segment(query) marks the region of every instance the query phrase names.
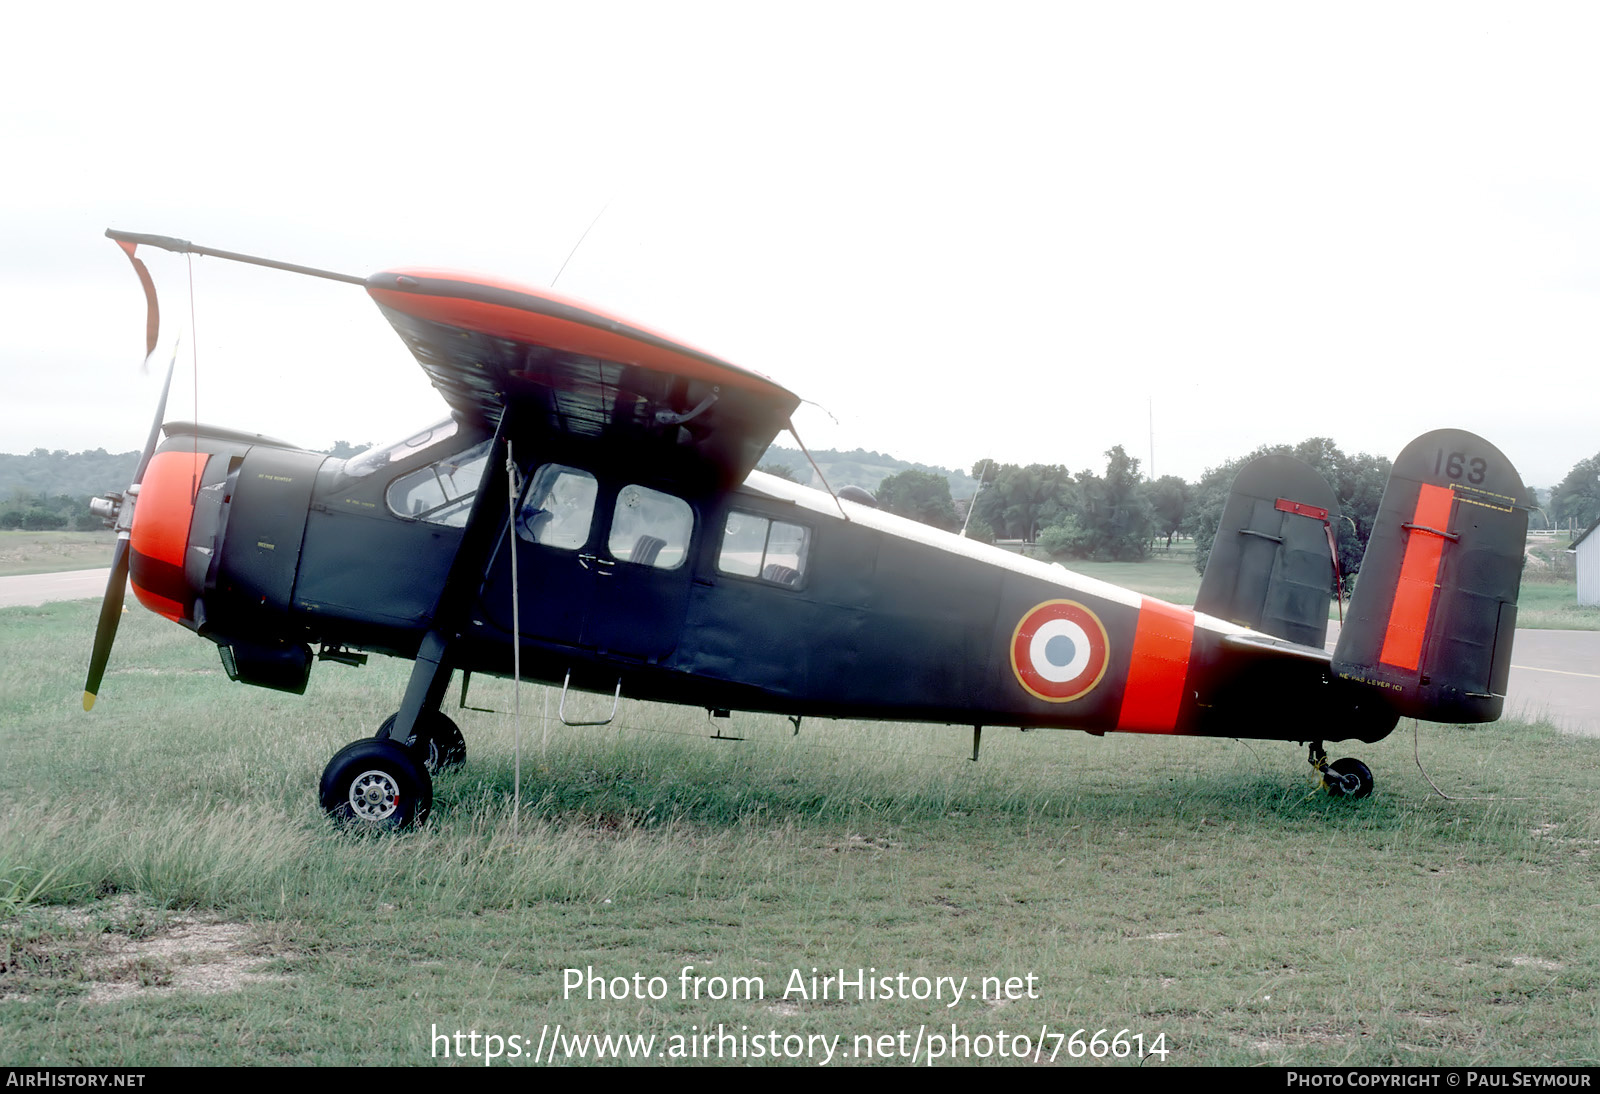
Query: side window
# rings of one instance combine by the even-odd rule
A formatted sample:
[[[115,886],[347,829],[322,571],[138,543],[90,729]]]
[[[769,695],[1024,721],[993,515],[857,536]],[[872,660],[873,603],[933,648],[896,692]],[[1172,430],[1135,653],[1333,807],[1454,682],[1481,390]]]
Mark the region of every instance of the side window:
[[[803,525],[780,521],[736,510],[729,514],[718,562],[719,569],[724,573],[753,578],[784,586],[799,586],[805,571],[809,545],[809,528]]]
[[[472,502],[485,471],[490,442],[484,442],[394,480],[386,491],[387,504],[396,515],[453,527],[464,527],[470,514]]]
[[[566,550],[578,550],[588,542],[598,488],[594,476],[585,471],[551,463],[540,468],[530,480],[518,510],[517,535],[524,540],[545,546]]]
[[[674,569],[682,565],[686,557],[693,526],[693,511],[682,499],[637,485],[629,485],[618,493],[607,550],[619,561],[663,569]]]

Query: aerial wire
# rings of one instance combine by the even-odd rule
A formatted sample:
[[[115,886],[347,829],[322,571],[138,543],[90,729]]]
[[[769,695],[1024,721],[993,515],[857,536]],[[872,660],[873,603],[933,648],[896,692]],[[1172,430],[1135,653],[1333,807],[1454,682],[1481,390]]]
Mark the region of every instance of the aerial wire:
[[[198,443],[199,430],[198,387],[198,342],[195,297],[195,291],[192,254],[185,254],[188,270],[190,323],[191,329],[191,365],[193,410],[195,427],[192,433],[193,443],[191,469],[192,469],[190,502],[193,504],[198,494],[199,484],[197,480],[199,474]]]
[[[843,510],[842,503],[827,480],[822,470],[810,453],[795,427],[791,418],[786,424],[789,431],[794,437],[800,448],[821,482],[824,488],[835,501],[842,518],[848,523],[850,519],[849,515]]]
[[[1442,798],[1449,801],[1520,801],[1533,800],[1525,797],[1504,797],[1497,795],[1473,796],[1463,796],[1446,794],[1434,781],[1423,766],[1420,757],[1420,743],[1419,720],[1413,717],[1413,736],[1414,758],[1417,767],[1434,791]]]
[[[960,534],[962,538],[966,537],[969,522],[979,496],[984,486],[984,476],[991,460],[986,459],[979,468],[977,488],[969,504]]]
[[[506,470],[508,481],[508,518],[507,534],[510,540],[512,613],[514,753],[513,840],[517,840],[519,833],[521,770],[520,648],[519,587],[516,541],[516,509],[518,494],[517,476],[513,443],[508,437],[507,442]]]
[[[554,288],[557,281],[592,229],[608,208],[613,199],[608,199],[581,235],[573,247],[550,283],[550,287]]]

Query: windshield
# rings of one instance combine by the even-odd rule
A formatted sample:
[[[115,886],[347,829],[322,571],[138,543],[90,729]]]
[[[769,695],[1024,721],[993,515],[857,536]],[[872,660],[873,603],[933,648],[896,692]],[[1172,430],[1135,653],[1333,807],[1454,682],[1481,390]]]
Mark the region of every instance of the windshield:
[[[372,448],[353,457],[346,462],[344,469],[346,475],[356,478],[365,477],[407,458],[425,449],[449,439],[457,433],[458,425],[454,418],[449,418],[400,440],[387,445]]]

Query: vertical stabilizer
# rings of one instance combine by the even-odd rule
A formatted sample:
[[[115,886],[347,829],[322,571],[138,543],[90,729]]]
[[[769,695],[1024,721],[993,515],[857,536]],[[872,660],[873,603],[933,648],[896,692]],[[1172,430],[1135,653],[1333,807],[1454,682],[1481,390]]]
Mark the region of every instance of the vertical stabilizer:
[[[1251,461],[1237,475],[1223,510],[1194,609],[1295,643],[1324,648],[1334,583],[1334,559],[1329,530],[1339,519],[1336,495],[1318,472],[1307,463],[1286,455],[1270,454]]]
[[[1509,669],[1527,527],[1522,483],[1514,467],[1493,445],[1463,430],[1437,430],[1412,441],[1395,461],[1362,563],[1354,597],[1333,658],[1333,669],[1342,677],[1377,686],[1400,714],[1444,722],[1485,722],[1500,717]]]

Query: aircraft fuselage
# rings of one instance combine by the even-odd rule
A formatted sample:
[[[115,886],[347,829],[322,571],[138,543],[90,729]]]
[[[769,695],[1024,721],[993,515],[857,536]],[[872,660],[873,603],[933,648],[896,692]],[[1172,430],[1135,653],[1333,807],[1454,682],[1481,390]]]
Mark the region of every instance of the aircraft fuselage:
[[[509,676],[515,618],[523,675],[609,694],[619,684],[626,697],[797,715],[1306,740],[1382,737],[1395,721],[1366,691],[1333,678],[1325,652],[1265,638],[1247,654],[1224,640],[1247,629],[757,472],[732,491],[675,482],[597,445],[556,437],[529,459],[519,452],[515,502],[485,515],[498,529],[484,561],[463,589],[470,600],[452,645],[451,668]],[[351,461],[199,431],[169,438],[151,467],[155,478],[200,476],[185,565],[189,596],[167,596],[191,613],[162,611],[219,644],[235,678],[271,687],[303,690],[312,644],[413,657],[433,624],[478,485],[505,468],[484,466],[489,438],[450,427]],[[152,566],[135,551],[135,587],[147,604]]]

